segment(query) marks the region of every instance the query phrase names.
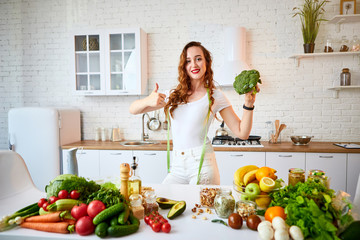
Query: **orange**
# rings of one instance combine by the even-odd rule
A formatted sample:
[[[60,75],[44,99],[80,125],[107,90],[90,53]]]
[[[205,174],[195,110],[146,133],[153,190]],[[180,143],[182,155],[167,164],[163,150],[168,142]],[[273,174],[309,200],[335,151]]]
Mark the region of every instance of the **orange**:
[[[269,177],[274,180],[278,179],[276,178],[278,177],[274,174],[277,172],[276,170],[269,167],[262,167],[258,169],[256,173],[256,178],[260,183],[261,179],[261,178],[265,177]]]
[[[268,208],[265,213],[265,220],[272,222],[273,218],[276,218],[274,217],[279,216],[285,220],[286,220],[286,215],[283,207],[279,206],[275,206]]]

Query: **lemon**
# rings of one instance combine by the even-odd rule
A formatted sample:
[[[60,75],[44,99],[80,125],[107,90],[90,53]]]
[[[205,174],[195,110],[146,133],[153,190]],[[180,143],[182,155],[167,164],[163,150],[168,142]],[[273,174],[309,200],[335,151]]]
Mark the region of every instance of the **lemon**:
[[[275,187],[275,182],[272,178],[268,177],[264,177],[262,178],[261,178],[259,186],[260,186],[261,191],[266,192],[271,192]]]
[[[260,192],[262,193],[256,197],[255,200],[256,203],[259,208],[264,209],[268,207],[271,201],[271,200],[270,196],[266,195],[268,194],[264,192]]]

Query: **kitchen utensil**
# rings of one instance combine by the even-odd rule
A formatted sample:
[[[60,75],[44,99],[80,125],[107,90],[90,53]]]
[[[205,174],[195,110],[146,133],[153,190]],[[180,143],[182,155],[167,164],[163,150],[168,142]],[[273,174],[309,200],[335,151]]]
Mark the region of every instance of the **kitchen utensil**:
[[[118,141],[122,140],[120,138],[120,129],[118,127],[114,127],[112,130],[111,140],[114,141]]]
[[[217,129],[215,135],[218,136],[227,136],[229,135],[227,131],[224,127],[224,121],[222,121],[222,122],[219,129]]]
[[[307,145],[311,140],[311,138],[315,137],[313,136],[292,136],[290,137],[294,145]]]
[[[277,132],[276,133],[275,138],[275,142],[277,142],[278,138],[279,137],[282,130],[286,128],[286,125],[285,124],[281,124]]]
[[[153,117],[151,117],[147,123],[147,125],[148,129],[152,131],[156,131],[160,129],[161,125],[161,123],[158,117],[158,111],[154,111],[154,113]],[[157,118],[156,116],[157,113]]]
[[[279,131],[280,121],[279,120],[275,120],[275,137],[277,133]]]

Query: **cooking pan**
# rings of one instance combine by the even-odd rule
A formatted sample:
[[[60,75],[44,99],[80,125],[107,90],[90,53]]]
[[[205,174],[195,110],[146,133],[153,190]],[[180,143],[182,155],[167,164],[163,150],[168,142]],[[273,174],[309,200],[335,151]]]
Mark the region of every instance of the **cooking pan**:
[[[147,126],[149,130],[156,131],[160,129],[161,125],[161,123],[159,119],[159,115],[158,111],[155,111],[154,114],[154,116],[149,119],[148,123],[147,121]],[[157,117],[155,117],[156,113],[157,115]]]
[[[250,141],[257,140],[259,141],[261,138],[261,136],[251,135],[250,135],[248,139],[245,140],[252,140]],[[242,138],[241,140],[243,140]]]

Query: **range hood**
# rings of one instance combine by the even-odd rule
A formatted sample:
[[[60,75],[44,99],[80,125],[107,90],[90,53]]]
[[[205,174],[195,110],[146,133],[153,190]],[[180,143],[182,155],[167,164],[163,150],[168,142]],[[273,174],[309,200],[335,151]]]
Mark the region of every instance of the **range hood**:
[[[243,27],[227,27],[224,31],[224,63],[214,75],[216,81],[222,86],[232,86],[236,76],[244,70],[250,70],[250,68],[246,61],[246,29]]]

